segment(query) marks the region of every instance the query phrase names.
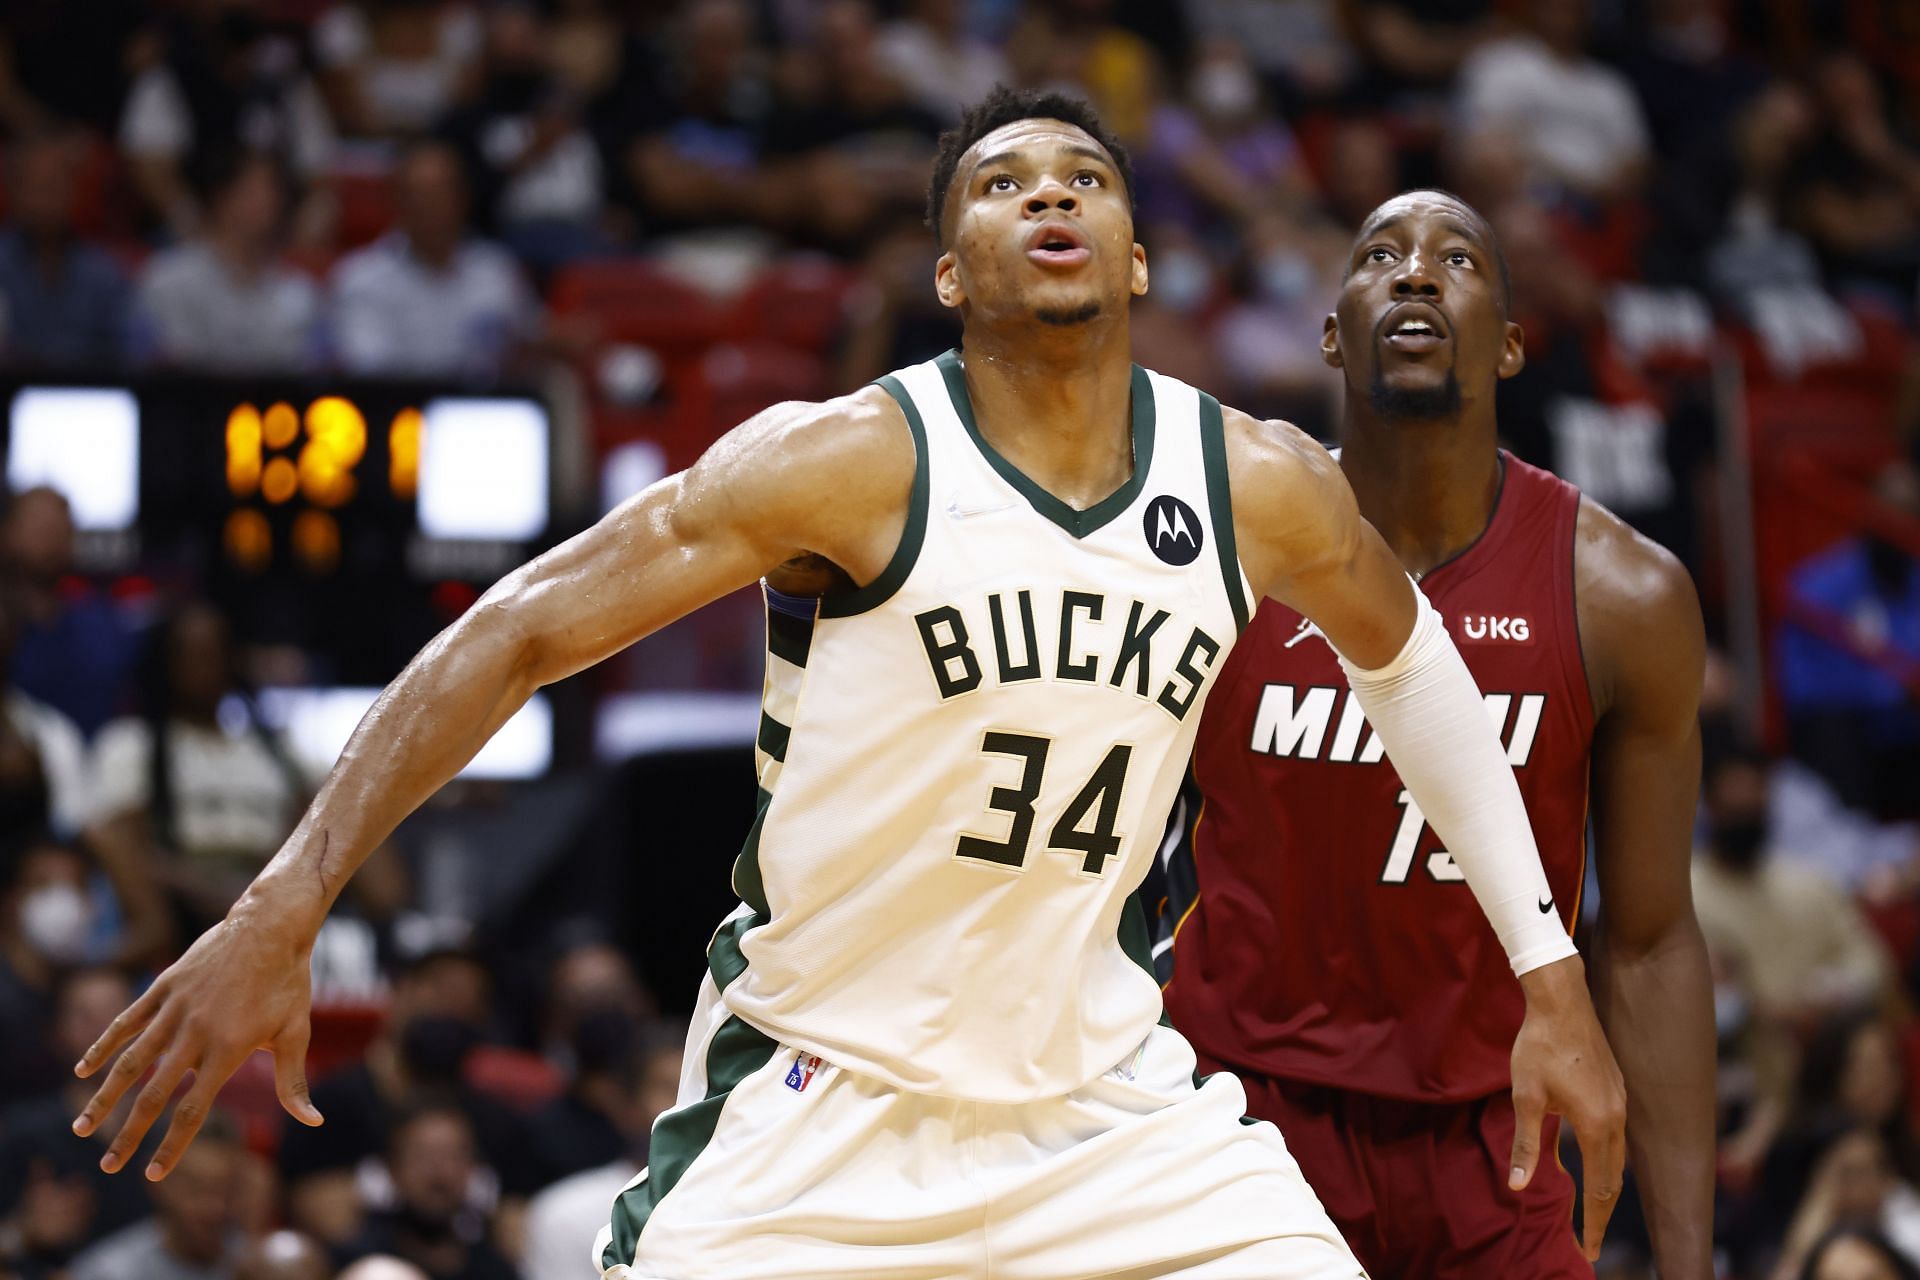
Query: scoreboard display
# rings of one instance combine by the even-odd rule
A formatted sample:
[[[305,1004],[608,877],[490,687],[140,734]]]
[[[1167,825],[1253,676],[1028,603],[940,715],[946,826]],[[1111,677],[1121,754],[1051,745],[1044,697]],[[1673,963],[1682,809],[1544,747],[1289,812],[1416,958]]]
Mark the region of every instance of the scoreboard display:
[[[317,652],[338,680],[379,684],[483,586],[545,545],[552,516],[550,484],[553,437],[548,410],[538,397],[516,389],[481,395],[427,383],[157,377],[116,384],[0,381],[0,438],[10,490],[46,483],[67,494],[94,567],[202,589],[228,608],[246,637],[258,643],[286,642]]]

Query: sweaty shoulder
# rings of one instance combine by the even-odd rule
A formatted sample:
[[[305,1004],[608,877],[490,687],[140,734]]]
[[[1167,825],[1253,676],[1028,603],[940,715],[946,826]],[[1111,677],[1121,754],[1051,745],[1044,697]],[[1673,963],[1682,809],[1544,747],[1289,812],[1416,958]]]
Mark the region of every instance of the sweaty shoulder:
[[[725,520],[752,533],[778,569],[776,587],[803,593],[814,592],[846,580],[863,583],[878,575],[888,562],[904,528],[917,462],[916,446],[901,408],[883,388],[872,386],[823,402],[786,402],[762,411],[716,442],[686,475],[686,496],[694,514]]]
[[[1242,564],[1258,596],[1270,594],[1274,584],[1289,568],[1325,550],[1317,545],[1350,526],[1356,507],[1351,489],[1334,456],[1312,437],[1286,421],[1263,421],[1238,410],[1223,407],[1223,423],[1236,538]]]
[[[1577,621],[1596,717],[1627,703],[1645,707],[1671,705],[1689,717],[1696,713],[1705,655],[1704,627],[1697,592],[1691,577],[1677,557],[1590,498],[1582,496],[1576,524],[1574,566]]]

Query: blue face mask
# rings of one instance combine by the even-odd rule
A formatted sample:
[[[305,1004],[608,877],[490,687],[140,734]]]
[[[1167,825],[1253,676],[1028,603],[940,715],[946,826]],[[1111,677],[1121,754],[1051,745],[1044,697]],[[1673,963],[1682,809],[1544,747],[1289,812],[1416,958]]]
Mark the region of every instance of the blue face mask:
[[[1213,284],[1212,273],[1204,255],[1190,249],[1174,248],[1157,257],[1152,264],[1150,275],[1150,296],[1174,312],[1189,313],[1205,302],[1212,292]]]
[[[1302,256],[1289,251],[1274,251],[1265,255],[1259,262],[1256,272],[1260,294],[1267,300],[1289,306],[1298,301],[1312,289],[1315,283],[1315,275],[1311,264]]]

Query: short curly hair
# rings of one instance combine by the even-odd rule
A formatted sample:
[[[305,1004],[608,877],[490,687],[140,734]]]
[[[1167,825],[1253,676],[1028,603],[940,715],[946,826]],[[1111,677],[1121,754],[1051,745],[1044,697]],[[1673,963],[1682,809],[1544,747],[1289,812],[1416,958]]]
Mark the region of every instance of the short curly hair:
[[[982,100],[966,110],[957,128],[942,133],[928,190],[927,221],[937,243],[944,244],[943,207],[961,159],[974,144],[997,129],[1025,119],[1055,119],[1084,131],[1112,157],[1132,207],[1134,200],[1134,180],[1130,159],[1124,145],[1104,127],[1095,111],[1085,99],[1065,92],[1045,90],[1014,90],[1000,85]]]

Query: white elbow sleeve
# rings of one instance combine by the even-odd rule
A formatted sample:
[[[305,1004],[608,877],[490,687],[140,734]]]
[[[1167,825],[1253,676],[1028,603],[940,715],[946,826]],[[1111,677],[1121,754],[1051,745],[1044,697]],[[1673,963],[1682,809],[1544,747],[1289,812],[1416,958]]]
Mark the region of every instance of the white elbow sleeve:
[[[1412,634],[1396,657],[1379,669],[1362,671],[1340,657],[1352,689],[1410,794],[1453,857],[1505,949],[1516,976],[1576,953],[1554,904],[1514,775],[1480,692],[1430,602],[1415,585],[1418,614]]]

